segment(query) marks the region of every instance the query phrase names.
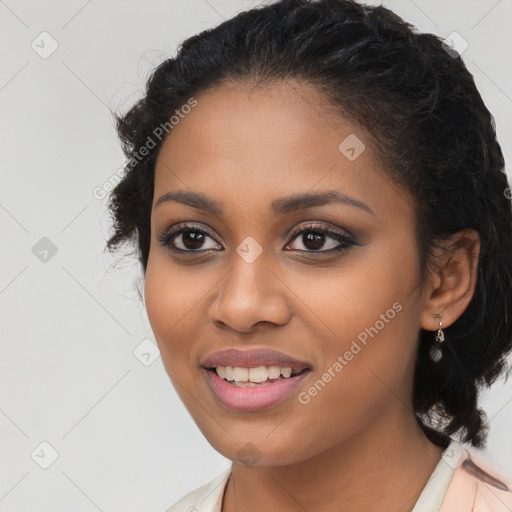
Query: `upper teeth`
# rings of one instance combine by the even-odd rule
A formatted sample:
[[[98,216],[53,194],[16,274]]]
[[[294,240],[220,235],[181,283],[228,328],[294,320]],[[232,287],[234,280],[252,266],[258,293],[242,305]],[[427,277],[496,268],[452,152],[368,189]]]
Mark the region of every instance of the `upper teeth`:
[[[260,366],[251,368],[227,366],[216,366],[216,372],[218,376],[229,381],[246,382],[248,381],[256,383],[264,382],[268,379],[276,379],[282,376],[285,378],[289,378],[292,374],[292,367],[282,367],[272,366],[268,367],[264,366]],[[295,371],[297,374],[299,371]]]

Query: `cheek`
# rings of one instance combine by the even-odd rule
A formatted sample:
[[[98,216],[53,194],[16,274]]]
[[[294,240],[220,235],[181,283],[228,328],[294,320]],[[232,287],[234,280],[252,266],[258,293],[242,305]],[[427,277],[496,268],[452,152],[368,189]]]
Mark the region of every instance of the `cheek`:
[[[179,344],[183,345],[187,338],[183,336],[183,329],[187,328],[190,336],[190,318],[202,294],[200,286],[190,286],[190,280],[184,272],[174,269],[166,257],[150,252],[145,280],[145,303],[149,321],[161,353],[164,363],[175,358],[184,358],[184,353]]]
[[[412,242],[401,242],[396,248],[398,253],[393,252],[392,247],[384,244],[356,255],[353,260],[346,259],[346,270],[340,269],[336,276],[296,281],[294,291],[308,307],[309,329],[317,344],[317,351],[321,356],[317,371],[317,385],[310,389],[304,399],[311,399],[307,407],[312,412],[318,407],[317,415],[330,403],[344,404],[332,414],[342,423],[347,419],[346,413],[350,410],[350,417],[367,415],[388,397],[398,394],[407,399],[409,389],[404,384],[414,364],[420,306],[420,294],[412,292],[417,275],[415,247]]]
[[[363,344],[375,335],[388,338],[391,345],[400,343],[398,334],[404,326],[400,324],[409,313],[404,313],[405,306],[410,307],[417,296],[412,291],[415,278],[415,270],[413,265],[408,267],[405,263],[407,255],[400,259],[382,250],[377,250],[372,253],[361,251],[345,261],[345,268],[339,268],[335,273],[303,275],[300,280],[295,276],[292,287],[296,298],[300,316],[308,319],[309,329],[315,332],[315,338],[326,341],[326,347],[343,352],[349,349],[351,341],[357,339]]]
[[[330,318],[326,316],[328,324],[336,334],[327,337],[317,336],[322,355],[322,361],[316,369],[315,377],[297,398],[296,435],[301,435],[302,443],[301,456],[306,457],[323,450],[375,422],[387,410],[409,403],[409,376],[414,366],[415,349],[414,330],[408,324],[408,305],[396,302],[393,309],[393,294],[389,297],[372,296],[360,312],[358,305],[338,295],[338,300],[329,301]],[[309,431],[307,437],[300,434],[305,431]],[[322,315],[328,313],[324,308]],[[383,313],[385,321],[379,316]],[[408,338],[407,330],[412,335]],[[288,427],[294,422],[290,421]]]

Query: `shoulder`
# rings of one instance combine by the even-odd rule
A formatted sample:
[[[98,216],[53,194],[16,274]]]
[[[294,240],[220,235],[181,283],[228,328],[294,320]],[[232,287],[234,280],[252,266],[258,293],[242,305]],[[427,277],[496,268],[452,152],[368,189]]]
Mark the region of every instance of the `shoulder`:
[[[221,508],[222,500],[227,482],[231,473],[231,466],[219,475],[213,480],[186,495],[164,512],[220,512]]]
[[[502,477],[498,475],[496,471],[480,459],[476,452],[470,451],[466,448],[462,448],[460,456],[441,507],[440,512],[512,512],[512,493],[510,482],[506,483]]]

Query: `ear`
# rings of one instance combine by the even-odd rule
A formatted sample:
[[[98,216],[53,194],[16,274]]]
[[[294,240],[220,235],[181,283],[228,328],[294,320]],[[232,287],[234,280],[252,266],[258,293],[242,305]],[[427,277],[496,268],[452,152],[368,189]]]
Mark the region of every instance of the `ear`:
[[[472,298],[474,293],[477,278],[478,262],[480,250],[480,237],[474,229],[466,229],[452,235],[435,249],[435,257],[433,263],[435,270],[431,272],[427,279],[424,292],[423,309],[420,322],[423,329],[433,331],[439,328],[439,320],[443,321],[443,328],[447,327],[452,324],[462,315]],[[435,318],[434,314],[442,314],[442,318]]]

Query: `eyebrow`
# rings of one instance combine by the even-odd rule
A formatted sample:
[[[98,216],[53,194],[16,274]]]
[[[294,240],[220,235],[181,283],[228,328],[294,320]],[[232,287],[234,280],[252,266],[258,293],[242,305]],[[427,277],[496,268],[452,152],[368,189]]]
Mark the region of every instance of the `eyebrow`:
[[[271,204],[272,210],[277,214],[283,215],[295,211],[302,210],[325,205],[331,203],[341,203],[362,209],[373,215],[375,215],[371,208],[363,202],[347,194],[334,190],[329,190],[323,192],[296,194],[273,200]],[[211,198],[204,194],[190,191],[179,190],[164,194],[156,202],[155,208],[165,202],[172,201],[184,204],[217,215],[223,215],[224,212],[221,205]]]

